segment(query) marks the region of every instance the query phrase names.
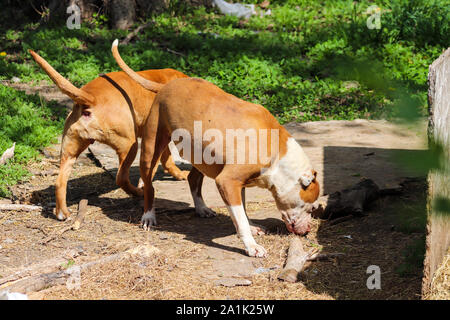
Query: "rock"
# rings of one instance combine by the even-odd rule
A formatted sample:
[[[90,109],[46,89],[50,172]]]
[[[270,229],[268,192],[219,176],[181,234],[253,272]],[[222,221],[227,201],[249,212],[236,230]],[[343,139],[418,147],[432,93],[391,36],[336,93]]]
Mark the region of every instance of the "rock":
[[[15,76],[11,78],[11,80],[12,82],[17,83],[21,82],[21,79]]]

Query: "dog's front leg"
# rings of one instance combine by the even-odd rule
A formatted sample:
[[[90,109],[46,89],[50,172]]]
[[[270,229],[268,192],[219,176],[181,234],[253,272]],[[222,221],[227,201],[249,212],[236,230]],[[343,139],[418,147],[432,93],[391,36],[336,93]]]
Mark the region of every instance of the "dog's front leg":
[[[266,230],[263,226],[253,223],[248,217],[246,209],[245,190],[245,188],[242,188],[241,194],[242,202],[243,207],[248,221],[249,221],[251,232],[253,236],[260,235],[264,235],[266,234]]]
[[[246,215],[241,196],[242,184],[237,181],[229,180],[221,174],[216,179],[216,183],[223,199],[226,204],[235,227],[238,235],[244,243],[245,250],[249,256],[256,257],[266,257],[266,252],[265,248],[257,244],[253,237],[250,225]]]

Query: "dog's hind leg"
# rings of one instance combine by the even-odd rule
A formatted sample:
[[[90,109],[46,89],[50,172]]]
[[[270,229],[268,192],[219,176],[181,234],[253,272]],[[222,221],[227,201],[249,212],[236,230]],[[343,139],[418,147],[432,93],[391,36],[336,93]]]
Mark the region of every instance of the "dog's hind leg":
[[[188,176],[188,180],[192,197],[193,197],[194,204],[196,213],[201,217],[211,217],[216,216],[216,213],[205,205],[201,192],[204,175],[197,168],[193,167]]]
[[[55,213],[57,218],[60,220],[66,220],[71,214],[67,206],[66,200],[67,184],[73,165],[80,154],[89,146],[90,142],[89,140],[83,140],[77,137],[73,137],[69,135],[64,135],[62,140],[60,158],[60,170],[55,185],[56,207]]]
[[[164,169],[177,180],[186,180],[188,176],[189,172],[189,171],[180,170],[175,164],[173,160],[173,158],[168,147],[166,147],[161,156],[161,163]]]
[[[170,141],[170,135],[166,128],[159,124],[159,105],[153,104],[150,114],[145,125],[142,141],[142,147],[140,161],[140,171],[141,177],[144,182],[144,213],[141,219],[141,223],[145,231],[146,230],[150,230],[151,226],[156,225],[156,218],[154,204],[154,188],[152,182],[155,173],[162,153]]]
[[[141,188],[133,186],[130,181],[129,176],[129,171],[132,164],[136,156],[138,147],[138,143],[134,142],[127,147],[122,150],[116,150],[119,158],[119,165],[118,172],[116,178],[116,184],[120,187],[126,192],[135,196],[143,196],[143,191]]]

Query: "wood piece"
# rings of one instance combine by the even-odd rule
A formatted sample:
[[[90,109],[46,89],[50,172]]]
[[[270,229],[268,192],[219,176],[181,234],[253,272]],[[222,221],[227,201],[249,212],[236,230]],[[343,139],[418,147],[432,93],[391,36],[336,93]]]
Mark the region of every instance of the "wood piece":
[[[288,253],[287,261],[285,266],[278,276],[278,279],[284,281],[293,283],[297,281],[298,275],[302,270],[304,265],[308,260],[309,254],[304,251],[302,243],[299,237],[293,237],[290,242]]]
[[[346,254],[342,253],[314,253],[316,254],[312,254],[307,260],[308,261],[324,261],[339,258],[343,257]]]
[[[87,207],[88,201],[89,200],[83,199],[79,202],[77,217],[75,219],[74,223],[61,229],[58,231],[50,235],[43,239],[43,240],[39,243],[44,245],[53,240],[59,237],[66,232],[70,230],[78,230],[81,226],[84,220],[85,215],[87,211]]]
[[[46,273],[51,270],[54,269],[64,263],[69,259],[72,259],[78,256],[83,251],[79,249],[72,249],[65,253],[61,256],[48,259],[40,263],[34,264],[23,269],[19,270],[8,276],[0,278],[0,288],[4,287],[10,283],[26,278],[44,273]]]
[[[346,216],[341,217],[331,220],[329,223],[329,225],[335,225],[340,223],[345,222],[354,218],[354,216],[352,215],[348,215]]]
[[[121,42],[122,45],[126,45],[129,44],[132,39],[138,35],[141,31],[149,26],[155,22],[153,21],[146,23],[137,27],[134,31],[129,33]]]
[[[422,297],[427,297],[432,290],[435,273],[441,265],[450,245],[450,238],[449,234],[450,226],[450,215],[448,209],[443,208],[438,205],[439,202],[446,202],[450,201],[450,87],[450,48],[447,48],[445,52],[441,54],[439,58],[432,63],[429,68],[428,81],[428,108],[429,112],[428,137],[430,151],[435,151],[441,149],[442,154],[436,153],[433,155],[440,158],[441,169],[434,168],[429,171],[428,176],[427,225],[426,250],[424,264],[424,275],[422,285]]]
[[[252,284],[252,281],[251,281],[247,279],[237,278],[224,278],[216,280],[215,279],[214,284],[217,286],[231,287],[240,286],[248,286]]]
[[[20,211],[18,210],[27,211],[36,211],[36,210],[40,211],[44,210],[42,206],[29,205],[21,204],[0,204],[0,211],[8,211],[6,210],[13,211]]]
[[[325,219],[336,218],[345,215],[361,215],[368,204],[377,199],[380,195],[380,188],[370,179],[366,179],[349,188],[321,197],[308,209],[314,217]]]
[[[14,142],[12,147],[5,150],[4,152],[0,158],[0,165],[1,165],[5,164],[8,160],[13,158],[14,156],[15,146],[15,142]]]
[[[87,211],[88,200],[84,199],[82,199],[79,203],[78,212],[77,216],[73,224],[72,229],[74,230],[78,230],[81,226],[84,220],[85,215]]]
[[[81,272],[85,271],[96,265],[107,263],[123,258],[128,257],[131,255],[136,255],[147,256],[151,251],[151,254],[158,254],[160,251],[156,247],[144,245],[119,253],[107,256],[100,259],[85,263],[81,265],[72,267],[66,270],[36,275],[23,279],[22,279],[2,289],[11,292],[25,293],[36,292],[57,285],[66,283],[67,280],[71,274],[71,268],[75,267],[79,267]]]

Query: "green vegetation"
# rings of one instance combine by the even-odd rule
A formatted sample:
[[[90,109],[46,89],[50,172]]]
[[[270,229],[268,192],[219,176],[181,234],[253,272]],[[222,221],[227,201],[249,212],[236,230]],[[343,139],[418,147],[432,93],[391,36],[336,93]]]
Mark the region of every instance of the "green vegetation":
[[[24,166],[29,161],[37,157],[39,153],[38,150],[54,141],[56,136],[61,133],[63,126],[62,120],[64,111],[61,107],[55,107],[50,104],[43,101],[36,95],[32,96],[5,86],[0,85],[0,153],[2,153],[16,142],[15,153],[13,160],[8,162],[0,167],[0,197],[4,197],[10,194],[8,187],[15,184],[21,179],[29,175]]]
[[[329,119],[347,119],[390,116],[396,108],[396,96],[391,95],[400,87],[417,99],[420,106],[426,105],[426,78],[429,65],[448,44],[450,8],[442,0],[376,2],[381,8],[381,29],[369,30],[366,25],[368,7],[374,3],[367,1],[271,1],[272,14],[263,17],[255,16],[246,21],[202,8],[184,8],[153,17],[155,23],[144,30],[131,44],[121,47],[121,53],[129,65],[136,70],[169,67],[176,68],[190,75],[207,79],[238,97],[264,105],[283,122]],[[26,50],[30,48],[38,51],[58,70],[76,84],[81,85],[104,73],[119,69],[110,54],[111,43],[116,37],[123,38],[127,33],[109,30],[104,25],[104,20],[95,17],[92,23],[83,23],[81,30],[68,30],[63,22],[45,25],[28,24],[20,30],[6,30],[2,42],[3,50],[14,55],[14,59],[0,59],[1,78],[19,76],[26,81],[47,79],[46,75],[32,62]],[[373,81],[375,77],[396,86],[380,89],[380,84]]]
[[[134,70],[170,67],[215,83],[226,91],[246,100],[264,105],[283,123],[290,121],[392,117],[402,115],[405,109],[413,108],[418,115],[424,115],[426,104],[426,81],[429,64],[449,45],[450,22],[450,9],[445,0],[414,0],[376,1],[381,8],[381,29],[368,30],[366,23],[369,16],[365,11],[375,2],[346,0],[333,1],[279,0],[270,2],[271,15],[254,16],[247,20],[222,15],[212,9],[175,5],[181,1],[174,1],[167,12],[149,19],[154,21],[127,45],[119,47],[123,57]],[[0,26],[0,79],[10,79],[15,76],[25,82],[48,81],[48,77],[32,60],[27,51],[31,49],[39,52],[53,66],[76,85],[81,86],[102,73],[119,70],[110,53],[111,42],[116,38],[124,38],[128,32],[107,29],[104,15],[96,15],[91,22],[83,22],[81,29],[68,30],[64,21],[45,23],[11,21]],[[0,195],[5,195],[5,185],[18,179],[24,173],[16,167],[37,155],[34,150],[40,148],[59,132],[60,126],[51,123],[34,132],[35,141],[18,144],[18,160],[4,168],[0,169],[1,187]],[[44,103],[2,87],[2,100],[6,95],[14,104],[8,105],[1,101],[2,118],[25,106],[34,110],[26,121],[17,121],[21,125],[35,121],[41,123],[49,114]],[[0,152],[5,150],[16,138],[1,126]],[[2,13],[4,19],[13,19]],[[63,117],[53,119],[58,123]],[[6,122],[9,127],[15,124]],[[27,145],[27,151],[21,151]]]

